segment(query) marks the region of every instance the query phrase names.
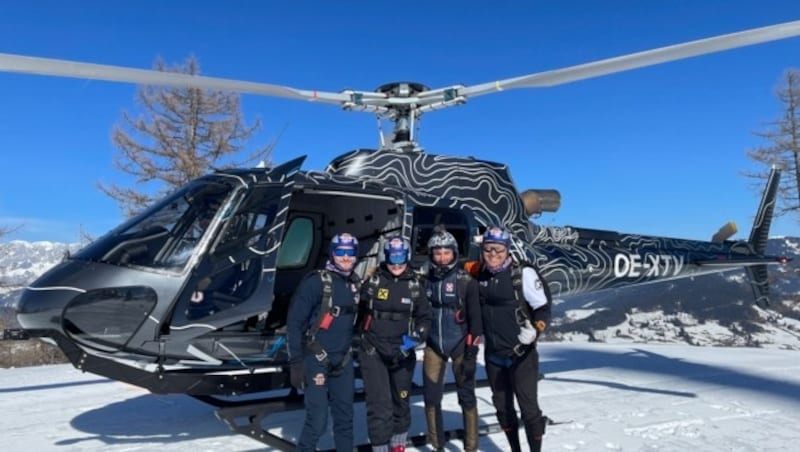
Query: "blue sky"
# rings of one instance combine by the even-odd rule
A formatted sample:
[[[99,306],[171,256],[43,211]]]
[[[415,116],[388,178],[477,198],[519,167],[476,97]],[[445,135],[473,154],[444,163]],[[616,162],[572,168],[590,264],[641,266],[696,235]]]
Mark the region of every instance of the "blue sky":
[[[800,3],[795,0],[663,0],[437,2],[339,1],[314,2],[110,1],[58,1],[0,2],[0,51],[149,69],[157,56],[178,63],[191,54],[198,57],[204,75],[331,91],[349,88],[369,91],[389,81],[410,80],[437,87],[459,83],[469,85],[568,66],[725,33],[800,19]],[[544,225],[570,225],[645,234],[707,240],[727,220],[739,224],[739,237],[746,237],[760,196],[740,173],[759,169],[744,153],[761,141],[751,133],[779,116],[780,106],[772,95],[785,69],[800,66],[800,37],[548,88],[515,90],[473,98],[465,105],[424,115],[418,141],[431,153],[465,155],[509,163],[518,188],[557,188],[562,194],[562,210],[536,220]],[[80,227],[97,236],[123,221],[119,207],[97,189],[98,182],[130,183],[111,163],[116,153],[109,134],[124,110],[135,112],[135,85],[0,73],[0,224],[25,224],[11,239],[77,241]],[[367,113],[342,112],[335,106],[246,95],[242,99],[246,119],[261,118],[265,127],[253,141],[253,147],[270,142],[285,128],[272,158],[276,163],[307,153],[306,169],[321,169],[332,158],[351,149],[377,146],[376,119]],[[773,225],[774,235],[800,235],[796,220],[784,217]]]

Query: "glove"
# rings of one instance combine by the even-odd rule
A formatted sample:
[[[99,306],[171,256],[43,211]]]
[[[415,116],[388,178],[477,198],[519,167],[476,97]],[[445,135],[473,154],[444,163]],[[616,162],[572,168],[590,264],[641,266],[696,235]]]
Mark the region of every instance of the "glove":
[[[290,363],[290,380],[291,384],[295,389],[299,390],[304,389],[305,385],[305,370],[303,361],[298,361]]]
[[[400,347],[400,350],[406,354],[406,357],[411,350],[412,350],[422,342],[418,334],[413,333],[409,335],[404,334],[402,337],[403,343]]]
[[[363,335],[361,334],[353,334],[351,344],[351,348],[355,351],[357,351],[361,349],[363,341]]]
[[[467,345],[466,347],[465,345],[464,358],[462,359],[466,360],[475,361],[477,357],[479,349],[480,348],[476,345]]]
[[[519,342],[524,345],[528,345],[534,342],[537,338],[538,334],[538,330],[535,329],[530,322],[530,320],[525,320],[524,326],[521,327],[521,330],[517,337]]]
[[[476,360],[479,347],[475,345],[467,345],[465,349],[462,360],[462,372],[465,380],[473,380],[475,376],[477,363]]]

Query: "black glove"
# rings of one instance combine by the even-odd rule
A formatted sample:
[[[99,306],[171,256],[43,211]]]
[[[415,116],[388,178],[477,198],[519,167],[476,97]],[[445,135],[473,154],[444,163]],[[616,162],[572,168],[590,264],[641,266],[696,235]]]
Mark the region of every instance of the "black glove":
[[[414,351],[413,349],[409,351],[399,348],[392,356],[389,365],[390,368],[395,368],[400,366],[405,360],[409,358]]]
[[[354,333],[352,337],[351,346],[351,348],[355,351],[357,351],[361,349],[363,341],[363,335],[361,334]]]
[[[467,345],[465,349],[462,360],[462,372],[466,380],[470,380],[474,379],[476,373],[477,361],[477,356],[479,347],[475,345]]]
[[[295,388],[299,390],[304,389],[305,385],[305,370],[303,361],[297,361],[290,363],[290,379],[291,385]]]

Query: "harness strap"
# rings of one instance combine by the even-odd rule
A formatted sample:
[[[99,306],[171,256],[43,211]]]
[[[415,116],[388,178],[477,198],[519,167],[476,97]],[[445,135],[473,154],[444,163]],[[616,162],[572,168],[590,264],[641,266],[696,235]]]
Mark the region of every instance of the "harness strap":
[[[319,270],[315,273],[319,274],[322,284],[322,296],[321,305],[316,320],[305,334],[309,343],[314,342],[316,335],[320,329],[322,324],[325,320],[326,315],[331,314],[332,302],[332,279],[330,273],[326,270]]]
[[[511,276],[515,299],[519,305],[515,312],[516,321],[518,325],[523,326],[526,320],[532,321],[531,311],[530,307],[525,299],[523,289],[523,267],[515,263],[512,263],[511,268]]]
[[[408,320],[410,317],[408,313],[404,312],[396,312],[378,311],[374,311],[373,314],[374,319],[397,321],[404,320]]]
[[[467,289],[468,285],[472,278],[465,270],[459,268],[457,271],[456,279],[458,306],[458,310],[464,310],[465,306],[464,303],[467,293]]]
[[[411,327],[411,319],[413,318],[414,304],[419,301],[422,294],[419,278],[415,273],[409,281],[409,289],[411,296],[411,301],[408,312],[391,312],[379,311],[374,309],[374,302],[380,283],[380,278],[378,274],[373,274],[368,281],[367,292],[369,299],[368,311],[373,318],[377,319],[398,321],[399,320],[405,320],[409,321],[409,327]]]

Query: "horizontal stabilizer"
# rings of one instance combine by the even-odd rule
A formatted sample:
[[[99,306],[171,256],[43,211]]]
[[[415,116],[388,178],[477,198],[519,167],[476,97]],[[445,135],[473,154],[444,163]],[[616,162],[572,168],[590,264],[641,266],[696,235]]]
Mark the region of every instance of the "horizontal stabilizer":
[[[761,265],[765,266],[768,264],[784,264],[789,261],[789,257],[761,256],[744,256],[740,257],[719,259],[697,260],[692,262],[696,265],[701,266],[729,267],[733,268],[737,267]]]

